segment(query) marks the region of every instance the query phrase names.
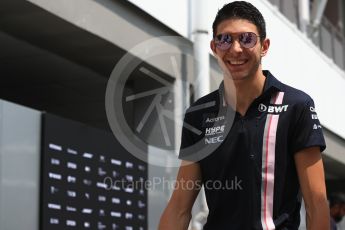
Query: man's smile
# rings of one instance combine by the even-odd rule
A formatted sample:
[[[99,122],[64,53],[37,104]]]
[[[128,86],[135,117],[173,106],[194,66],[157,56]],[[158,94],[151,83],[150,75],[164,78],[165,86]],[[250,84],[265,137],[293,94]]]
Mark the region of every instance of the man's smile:
[[[238,67],[242,67],[244,65],[248,62],[248,59],[229,59],[225,61],[229,67],[234,68]]]

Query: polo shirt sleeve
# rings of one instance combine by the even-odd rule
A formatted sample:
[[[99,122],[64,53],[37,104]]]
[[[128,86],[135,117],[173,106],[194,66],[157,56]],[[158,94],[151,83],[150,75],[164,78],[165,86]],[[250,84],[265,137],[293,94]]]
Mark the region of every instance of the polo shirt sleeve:
[[[318,119],[317,114],[315,108],[314,102],[310,97],[305,103],[301,105],[297,105],[296,112],[296,118],[297,120],[294,124],[292,138],[292,143],[291,141],[292,148],[292,152],[295,153],[305,148],[316,146],[319,146],[322,153],[326,147],[326,146],[323,134],[322,127]]]
[[[197,160],[194,159],[193,154],[194,154],[193,150],[193,146],[196,142],[193,132],[189,129],[188,130],[188,126],[194,126],[193,123],[193,119],[192,114],[189,114],[187,112],[184,118],[182,132],[181,142],[179,154],[179,159],[184,160],[196,162]]]

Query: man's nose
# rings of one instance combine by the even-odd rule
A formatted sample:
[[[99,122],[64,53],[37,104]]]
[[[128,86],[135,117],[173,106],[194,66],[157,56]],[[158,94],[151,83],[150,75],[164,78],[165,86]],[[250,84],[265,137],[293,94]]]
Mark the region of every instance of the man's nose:
[[[235,53],[239,53],[243,51],[243,49],[239,41],[238,40],[237,38],[233,43],[230,48],[230,51]]]

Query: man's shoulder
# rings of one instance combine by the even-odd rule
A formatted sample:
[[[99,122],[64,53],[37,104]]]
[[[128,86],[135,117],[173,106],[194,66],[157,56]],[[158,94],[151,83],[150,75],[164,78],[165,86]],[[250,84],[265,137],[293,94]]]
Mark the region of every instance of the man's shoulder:
[[[284,92],[284,101],[289,103],[290,104],[303,104],[312,100],[311,96],[310,96],[305,92],[282,82],[278,79],[273,76],[268,70],[263,70],[264,74],[268,77],[269,77],[269,85],[274,87],[279,91]]]
[[[219,96],[219,91],[218,89],[200,98],[190,105],[191,106],[187,109],[186,113],[190,113],[195,111],[206,110],[210,110],[218,108],[220,99]]]
[[[304,104],[310,101],[312,101],[312,97],[310,95],[303,91],[299,89],[293,87],[286,84],[282,83],[282,90],[284,93],[284,101],[285,101],[292,104]]]

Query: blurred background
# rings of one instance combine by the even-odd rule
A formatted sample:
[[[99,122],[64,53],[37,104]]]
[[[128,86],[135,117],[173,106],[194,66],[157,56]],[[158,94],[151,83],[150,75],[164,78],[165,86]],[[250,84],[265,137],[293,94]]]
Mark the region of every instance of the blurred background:
[[[218,0],[179,0],[169,1],[147,0],[0,0],[0,230],[69,229],[156,229],[160,215],[171,194],[171,190],[162,184],[149,189],[113,188],[109,191],[101,180],[108,176],[129,182],[151,180],[155,178],[175,179],[177,167],[168,167],[178,162],[176,156],[162,154],[155,143],[162,142],[162,132],[152,123],[146,125],[141,136],[147,143],[147,161],[135,159],[119,141],[114,139],[108,122],[105,103],[107,84],[113,70],[125,55],[131,55],[130,70],[126,73],[127,81],[123,86],[126,96],[154,90],[166,83],[173,88],[174,95],[162,102],[164,106],[173,103],[169,110],[174,113],[182,112],[194,100],[218,88],[222,74],[208,44],[212,38],[212,23],[218,9],[230,1]],[[326,139],[327,148],[323,154],[328,194],[345,193],[345,71],[345,45],[344,41],[345,5],[342,0],[252,0],[253,4],[262,12],[267,24],[267,36],[272,40],[268,55],[263,59],[263,69],[268,69],[281,81],[304,91],[313,97]],[[122,108],[129,126],[134,130],[151,104],[152,96],[131,102]],[[200,229],[207,216],[207,207],[201,192],[195,205],[190,229]],[[167,124],[172,145],[178,149],[180,136],[180,127],[171,122]],[[147,42],[148,52],[137,53],[132,51],[136,47],[142,48],[150,38],[155,43],[160,41],[175,51],[155,50],[155,45]],[[345,220],[338,223],[338,229],[345,229]],[[152,114],[151,120],[158,120],[157,112]],[[161,36],[170,36],[175,39],[167,40]],[[306,229],[303,220],[300,229]],[[158,166],[149,162],[160,162]],[[343,216],[345,209],[342,203]]]

